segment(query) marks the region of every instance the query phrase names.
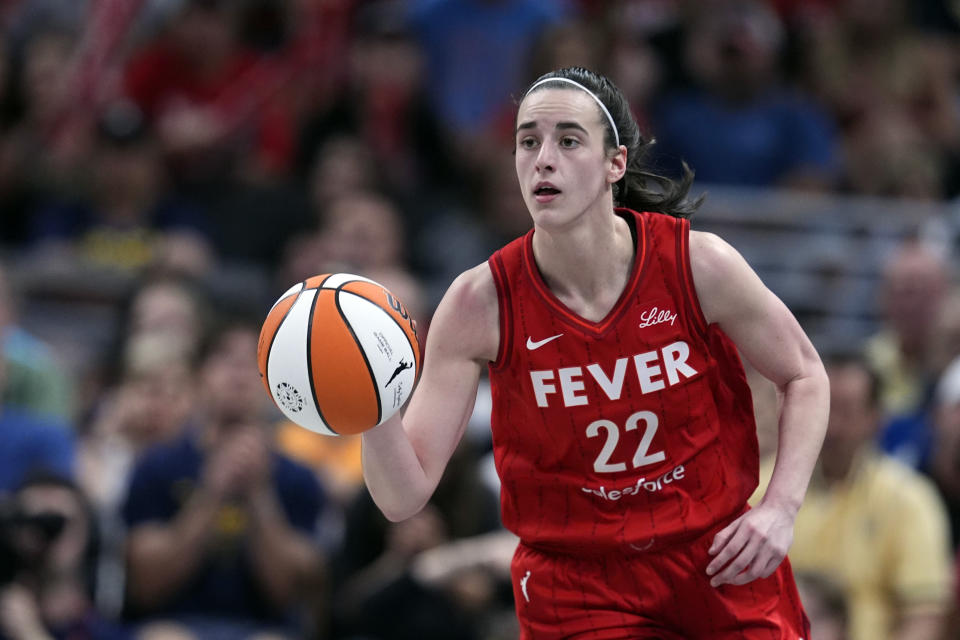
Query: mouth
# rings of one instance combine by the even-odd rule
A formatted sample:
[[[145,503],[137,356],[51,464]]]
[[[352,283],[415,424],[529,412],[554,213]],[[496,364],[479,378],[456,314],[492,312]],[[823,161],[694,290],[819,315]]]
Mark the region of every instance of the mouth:
[[[547,184],[543,184],[536,187],[533,192],[535,199],[539,202],[549,202],[562,192],[554,186]]]

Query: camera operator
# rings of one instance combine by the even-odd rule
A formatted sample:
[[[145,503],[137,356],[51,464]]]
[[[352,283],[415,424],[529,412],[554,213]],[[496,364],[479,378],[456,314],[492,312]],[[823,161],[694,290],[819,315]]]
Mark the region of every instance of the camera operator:
[[[0,637],[11,640],[97,639],[112,640],[126,637],[122,631],[101,618],[94,607],[94,581],[97,556],[97,536],[91,509],[86,498],[72,481],[53,475],[38,475],[28,478],[0,508]]]

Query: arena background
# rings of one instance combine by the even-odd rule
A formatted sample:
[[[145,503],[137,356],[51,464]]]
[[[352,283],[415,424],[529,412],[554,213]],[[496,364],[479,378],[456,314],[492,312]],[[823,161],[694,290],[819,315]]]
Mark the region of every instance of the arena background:
[[[125,503],[132,470],[144,452],[191,429],[212,399],[202,375],[203,336],[226,320],[259,323],[278,294],[311,274],[342,271],[373,277],[397,293],[427,333],[431,314],[451,279],[530,227],[510,155],[516,100],[527,83],[549,69],[579,64],[605,73],[626,93],[646,135],[657,140],[647,161],[656,172],[677,176],[684,160],[697,172],[694,193],[707,195],[692,227],[718,233],[735,246],[793,311],[823,356],[861,351],[878,374],[880,411],[872,441],[930,485],[950,547],[936,575],[955,575],[960,495],[960,381],[948,368],[960,352],[960,291],[957,287],[960,153],[960,4],[946,0],[382,0],[0,0],[0,319],[3,353],[0,465],[11,460],[0,501],[6,584],[0,597],[0,631],[21,638],[32,619],[55,637],[131,637],[144,619],[128,601]],[[290,638],[509,638],[517,635],[497,513],[497,484],[490,459],[489,394],[484,385],[465,441],[428,510],[408,523],[388,524],[372,506],[360,476],[358,438],[321,439],[285,422],[259,387],[250,420],[266,428],[274,447],[310,467],[323,489],[323,509],[310,535],[323,558],[323,570],[276,615]],[[66,585],[70,606],[50,594],[45,565],[12,542],[19,484],[42,471],[72,479],[76,504],[63,518],[85,530]],[[803,572],[816,638],[853,638],[850,572],[819,569]],[[956,599],[946,579],[898,583],[885,568],[875,580],[891,618],[916,601],[930,606],[945,638],[957,638]],[[776,392],[751,372],[763,454],[776,451]],[[24,447],[35,425],[54,430],[30,469]],[[910,515],[880,523],[882,539],[909,539]],[[248,623],[232,606],[213,603],[194,614]],[[211,532],[209,540],[244,539],[242,530]]]

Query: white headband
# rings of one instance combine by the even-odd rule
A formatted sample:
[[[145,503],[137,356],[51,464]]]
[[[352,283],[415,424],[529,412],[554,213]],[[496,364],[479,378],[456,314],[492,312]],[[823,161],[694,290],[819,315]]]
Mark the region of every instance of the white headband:
[[[574,86],[587,93],[597,104],[605,115],[611,125],[615,138],[616,148],[620,146],[619,134],[617,128],[611,115],[607,108],[599,98],[587,88],[581,84],[568,78],[558,77],[548,77],[540,80],[533,84],[528,90],[525,95],[527,95],[540,85],[550,82],[558,82],[567,83]]]

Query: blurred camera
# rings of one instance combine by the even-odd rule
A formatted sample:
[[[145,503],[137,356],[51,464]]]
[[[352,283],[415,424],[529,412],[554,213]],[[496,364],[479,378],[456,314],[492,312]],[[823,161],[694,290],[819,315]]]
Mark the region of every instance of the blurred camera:
[[[38,566],[42,563],[51,544],[59,537],[66,525],[66,518],[62,514],[51,512],[27,513],[15,499],[0,500],[0,586],[10,582],[21,572]]]

